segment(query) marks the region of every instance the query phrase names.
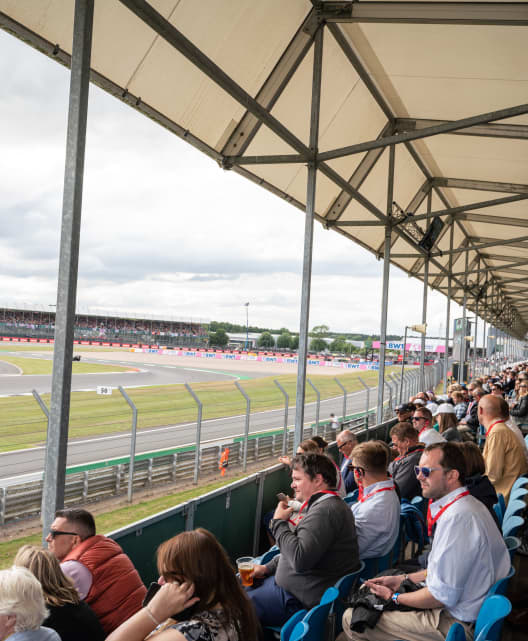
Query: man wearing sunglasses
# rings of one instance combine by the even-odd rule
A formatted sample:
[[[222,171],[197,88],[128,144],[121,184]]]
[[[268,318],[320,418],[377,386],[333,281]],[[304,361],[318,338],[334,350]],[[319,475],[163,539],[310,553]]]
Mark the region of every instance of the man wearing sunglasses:
[[[430,410],[422,407],[416,409],[412,418],[412,422],[413,426],[418,433],[418,441],[427,445],[431,445],[438,442],[443,442],[446,440],[433,427],[433,418]]]
[[[464,628],[467,638],[472,638],[474,622],[490,587],[508,574],[511,566],[510,557],[504,541],[487,508],[469,493],[464,485],[465,461],[461,449],[454,443],[445,442],[432,445],[426,448],[416,469],[417,477],[422,487],[423,496],[431,499],[428,516],[428,529],[435,530],[427,569],[404,575],[379,577],[366,582],[371,591],[381,599],[394,601],[395,609],[383,613],[375,627],[360,633],[350,630],[351,610],[347,610],[343,617],[343,634],[337,641],[366,639],[373,641],[392,641],[397,638],[412,641],[441,641],[445,639],[452,623],[458,621]],[[399,589],[405,578],[424,586],[414,592],[399,593]],[[399,606],[409,606],[413,611],[402,611]]]
[[[393,548],[398,534],[400,521],[400,502],[393,479],[387,477],[388,453],[387,445],[379,441],[370,441],[359,444],[352,453],[352,467],[360,492],[359,500],[351,506],[354,516],[358,541],[360,558],[364,559],[382,556],[386,554]]]
[[[353,472],[349,465],[352,452],[358,443],[356,435],[349,430],[342,430],[336,437],[336,443],[339,451],[343,457],[340,469],[341,474],[345,487],[346,492],[349,493],[355,491],[358,487],[355,480]]]
[[[118,544],[110,538],[96,534],[95,522],[91,513],[83,509],[71,508],[57,511],[46,540],[49,549],[60,561],[63,572],[72,579],[81,599],[85,600],[95,612],[107,635],[141,608],[146,589],[139,575],[129,558]]]

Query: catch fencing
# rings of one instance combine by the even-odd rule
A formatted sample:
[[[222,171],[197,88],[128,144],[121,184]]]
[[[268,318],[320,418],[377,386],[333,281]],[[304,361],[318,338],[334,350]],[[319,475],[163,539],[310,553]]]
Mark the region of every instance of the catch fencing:
[[[285,395],[284,425],[280,428],[259,433],[250,433],[251,403],[247,404],[244,433],[218,438],[214,444],[200,442],[201,428],[201,419],[197,421],[195,445],[169,450],[138,454],[132,453],[128,457],[73,467],[67,470],[65,486],[65,505],[70,506],[89,503],[127,494],[131,501],[134,490],[153,488],[164,484],[181,485],[196,483],[201,477],[210,477],[219,472],[220,457],[225,448],[229,447],[229,471],[245,471],[248,464],[253,465],[260,462],[268,464],[279,456],[293,450],[293,430],[288,427],[288,396]],[[41,508],[43,480],[36,480],[0,488],[0,526],[18,519],[38,516]],[[375,399],[375,390],[362,382],[365,389],[359,401],[365,403],[364,410],[351,415],[347,414],[348,394],[344,386],[342,400],[336,399],[342,410],[338,429],[349,428],[356,432],[360,438],[370,439],[381,430],[374,425],[376,409],[370,406],[370,398]],[[400,401],[400,397],[406,400],[422,388],[419,369],[412,369],[400,376],[388,375],[386,380],[387,394],[383,417],[385,421],[394,415],[394,408]],[[334,441],[337,429],[328,421],[320,421],[320,394],[317,394],[314,423],[304,428],[303,438],[309,438],[317,433],[329,441]],[[426,369],[426,389],[435,388],[443,374],[439,364]],[[383,438],[388,439],[388,428]],[[311,386],[318,392],[312,381]]]

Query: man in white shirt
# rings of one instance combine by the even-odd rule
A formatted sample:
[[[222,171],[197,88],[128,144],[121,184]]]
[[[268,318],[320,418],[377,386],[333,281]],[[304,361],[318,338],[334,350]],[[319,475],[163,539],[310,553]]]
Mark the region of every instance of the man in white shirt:
[[[445,442],[444,437],[437,432],[433,427],[433,419],[431,411],[424,407],[418,407],[415,411],[412,420],[413,427],[418,431],[418,441],[426,445],[430,445],[441,442]]]
[[[364,559],[382,556],[388,553],[395,544],[399,529],[400,517],[400,503],[393,480],[387,476],[388,455],[387,447],[379,441],[369,441],[357,445],[352,452],[352,466],[360,494],[358,501],[351,506],[355,521],[358,540],[360,559]]]
[[[366,639],[373,641],[390,641],[403,638],[408,641],[444,641],[452,622],[458,621],[464,626],[467,638],[472,638],[474,622],[490,587],[506,576],[510,568],[510,557],[502,537],[486,507],[471,495],[464,486],[465,461],[461,449],[454,443],[445,442],[430,446],[424,451],[417,469],[417,476],[422,487],[423,496],[431,499],[428,527],[435,531],[427,569],[410,574],[409,579],[424,586],[417,591],[399,594],[398,589],[406,575],[381,577],[365,582],[373,593],[383,599],[392,599],[396,606],[408,606],[416,610],[403,612],[397,608],[383,613],[375,628],[360,633],[350,630],[351,610],[347,610],[343,617],[343,632],[338,641]]]

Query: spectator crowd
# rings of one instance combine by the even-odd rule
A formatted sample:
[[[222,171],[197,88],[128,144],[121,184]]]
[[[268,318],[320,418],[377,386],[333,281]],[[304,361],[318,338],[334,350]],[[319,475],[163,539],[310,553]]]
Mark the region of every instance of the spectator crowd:
[[[528,472],[528,452],[524,437],[528,427],[528,366],[519,366],[463,384],[450,385],[445,396],[424,390],[396,408],[397,421],[390,430],[391,443],[376,440],[358,441],[357,435],[346,429],[336,435],[338,462],[325,452],[328,444],[321,436],[302,442],[295,456],[279,459],[291,471],[291,492],[279,495],[277,505],[264,521],[274,546],[262,561],[254,561],[251,586],[243,587],[225,551],[213,535],[203,528],[182,532],[161,544],[157,552],[158,581],[147,589],[128,556],[113,539],[97,534],[94,516],[82,508],[58,510],[46,539],[47,549],[26,545],[17,552],[12,569],[0,571],[0,639],[19,641],[141,641],[150,636],[160,641],[249,641],[266,638],[270,627],[280,628],[297,613],[316,607],[325,593],[345,575],[363,572],[364,584],[350,592],[340,625],[339,641],[366,639],[374,641],[442,641],[454,623],[460,625],[467,641],[472,641],[478,614],[492,586],[509,575],[512,560],[501,529],[498,506],[507,505],[517,480]],[[402,561],[392,554],[400,542],[402,513],[412,505],[426,545],[396,570],[367,574],[367,568],[379,567],[383,559]]]

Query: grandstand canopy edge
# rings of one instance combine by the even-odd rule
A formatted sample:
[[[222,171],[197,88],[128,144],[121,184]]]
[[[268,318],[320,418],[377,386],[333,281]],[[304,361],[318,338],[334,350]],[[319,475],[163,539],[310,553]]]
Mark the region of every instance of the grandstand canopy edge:
[[[235,171],[306,212],[298,393],[304,398],[303,365],[307,339],[313,219],[386,260],[381,335],[384,343],[389,262],[474,311],[491,324],[522,340],[528,329],[528,308],[523,291],[528,277],[526,200],[528,193],[528,2],[403,2],[272,0],[249,4],[244,0],[217,0],[205,4],[189,0],[0,0],[0,26],[64,65],[70,66],[75,17],[90,14],[84,40],[92,81],[207,154],[224,169]]]
[[[527,332],[528,310],[518,292],[524,285],[528,239],[525,201],[528,196],[528,89],[527,46],[528,2],[323,2],[270,0],[249,6],[242,0],[217,0],[206,5],[188,0],[95,0],[91,65],[93,81],[208,154],[223,167],[233,169],[301,209],[305,209],[309,159],[318,157],[314,208],[316,220],[383,257],[385,226],[391,213],[391,262],[418,279],[424,279],[424,259],[429,257],[429,285],[447,294],[450,226],[454,226],[451,298],[462,303],[464,286],[464,260],[468,254],[468,309],[479,299],[481,316],[520,339]],[[72,47],[74,3],[70,0],[0,0],[0,26],[68,66]],[[309,148],[314,41],[319,30],[324,29],[317,157]],[[396,142],[392,209],[387,213],[388,142]],[[419,244],[430,225],[427,207],[443,224],[429,252]]]

